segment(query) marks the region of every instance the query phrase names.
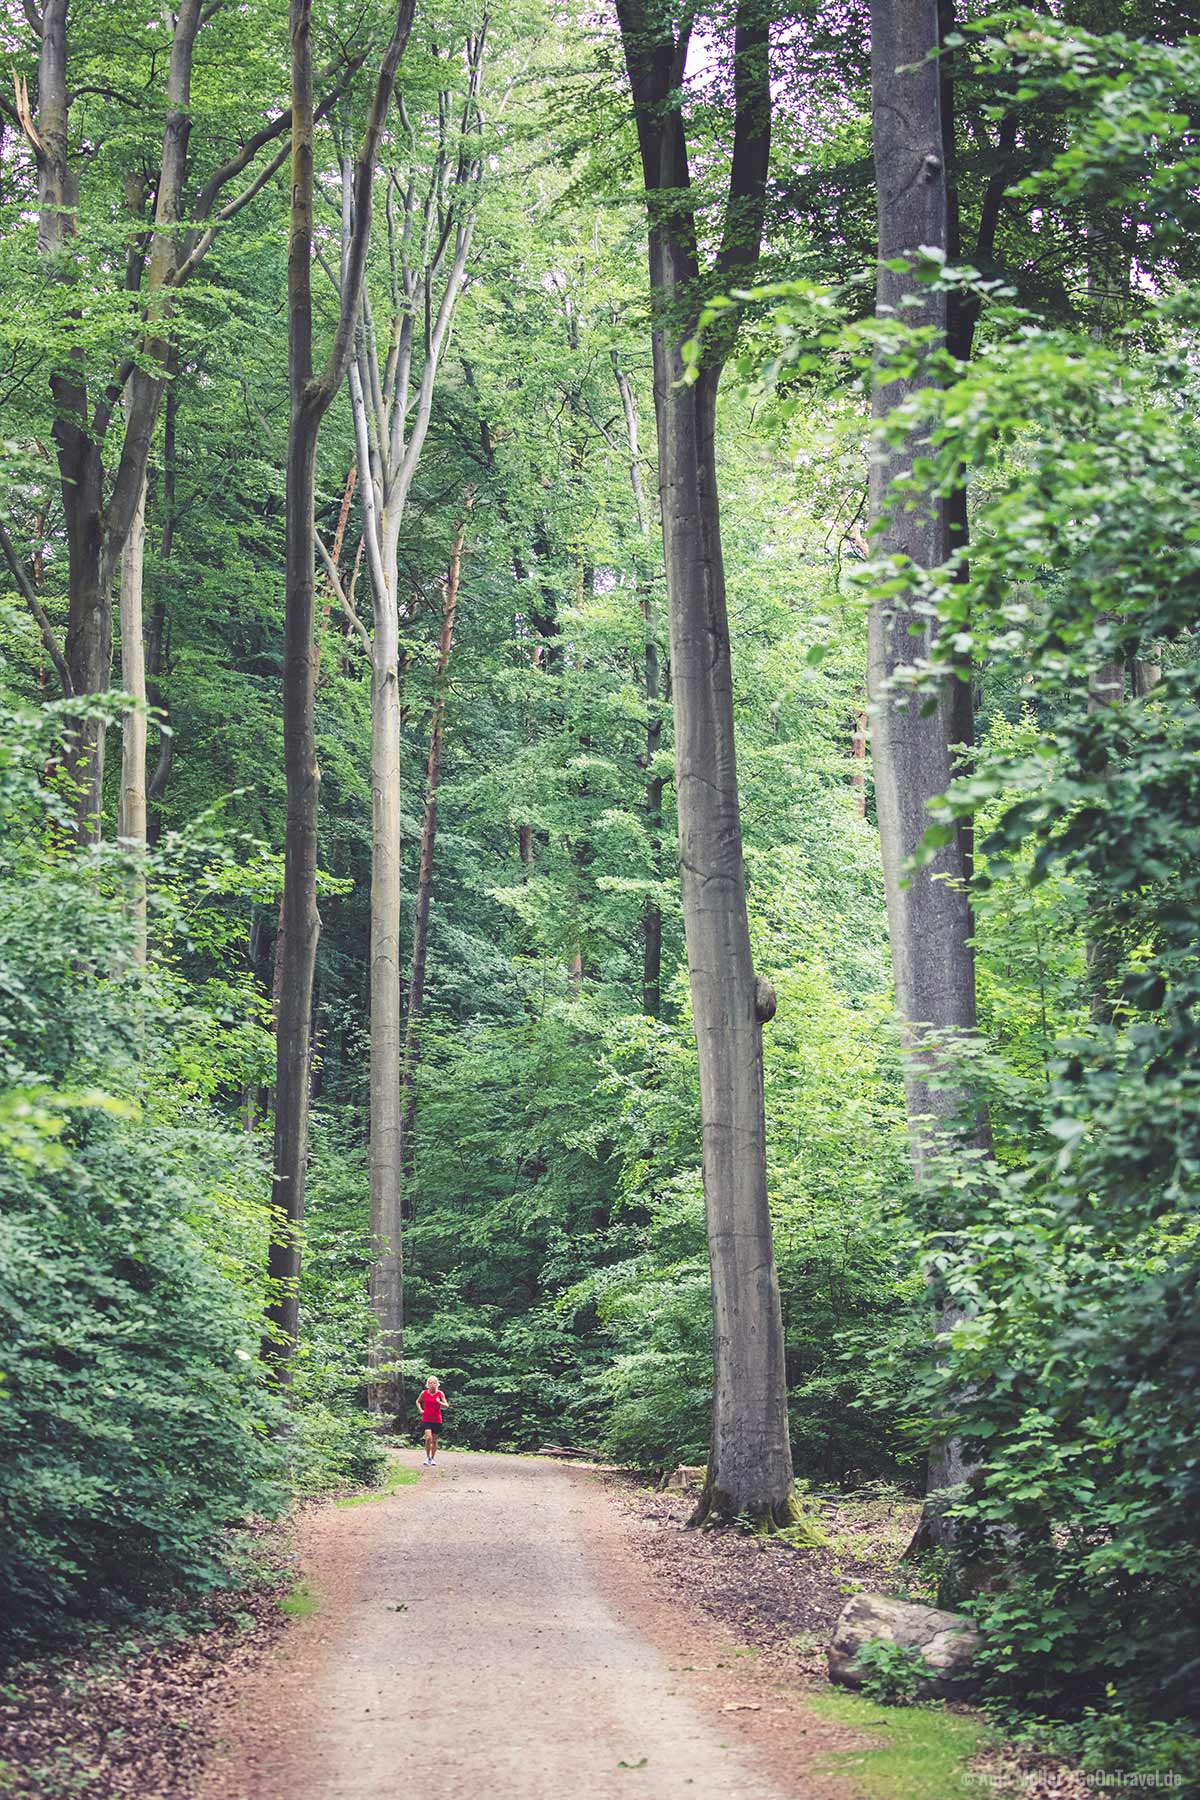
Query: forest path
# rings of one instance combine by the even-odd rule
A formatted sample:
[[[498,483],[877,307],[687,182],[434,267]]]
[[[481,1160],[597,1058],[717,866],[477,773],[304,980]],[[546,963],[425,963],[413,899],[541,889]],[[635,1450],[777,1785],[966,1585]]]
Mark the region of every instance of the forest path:
[[[441,1800],[597,1800],[632,1795],[644,1800],[817,1800],[817,1786],[778,1786],[733,1728],[685,1694],[687,1649],[664,1657],[630,1616],[638,1579],[621,1533],[620,1508],[592,1473],[531,1459],[442,1452],[437,1470],[422,1469],[416,1450],[399,1453],[421,1481],[358,1506],[320,1509],[301,1525],[301,1568],[317,1599],[314,1614],[297,1622],[218,1725],[218,1748],[198,1786],[199,1800],[383,1800],[409,1788]],[[679,1616],[680,1633],[654,1631],[660,1642],[695,1643],[695,1619]]]

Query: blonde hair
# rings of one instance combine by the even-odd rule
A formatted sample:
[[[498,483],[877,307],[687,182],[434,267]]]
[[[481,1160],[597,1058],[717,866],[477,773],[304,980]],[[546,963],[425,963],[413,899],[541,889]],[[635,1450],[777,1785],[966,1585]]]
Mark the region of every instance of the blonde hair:
[[[436,1376],[430,1375],[427,1379],[425,1385],[426,1390],[434,1389],[435,1390],[440,1386],[440,1382]]]

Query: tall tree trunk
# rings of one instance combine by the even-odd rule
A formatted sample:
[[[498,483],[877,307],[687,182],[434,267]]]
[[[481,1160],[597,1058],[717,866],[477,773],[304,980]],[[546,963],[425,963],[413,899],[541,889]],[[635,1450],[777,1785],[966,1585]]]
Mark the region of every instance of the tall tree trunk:
[[[463,518],[453,545],[443,589],[443,610],[435,681],[426,774],[425,802],[416,895],[415,917],[402,1070],[403,1103],[401,1164],[405,1182],[410,1181],[413,1167],[416,1111],[416,1076],[420,1058],[420,1027],[424,1009],[428,941],[436,847],[437,821],[448,675],[458,603],[462,558],[474,494],[468,494]]]
[[[875,605],[869,631],[869,687],[872,710],[872,753],[896,991],[907,1053],[905,1085],[915,1163],[920,1176],[933,1140],[930,1129],[961,1105],[961,1095],[929,1085],[941,1062],[935,1049],[926,1048],[930,1035],[973,1031],[977,1019],[967,865],[961,840],[942,847],[934,861],[910,877],[906,868],[929,826],[928,802],[946,792],[953,775],[952,746],[964,740],[960,695],[943,691],[936,708],[926,714],[922,699],[892,688],[897,673],[930,653],[932,628],[925,616],[900,600]],[[923,246],[945,248],[947,231],[945,166],[941,130],[937,0],[876,0],[872,46],[875,164],[879,198],[878,316],[945,335],[946,300],[902,264]],[[919,432],[905,441],[877,451],[871,468],[870,501],[873,551],[928,569],[946,562],[954,546],[945,501],[933,496],[895,498],[891,485],[908,475],[924,444]],[[926,378],[920,372],[903,380],[875,380],[872,414],[880,421]]]
[[[105,692],[110,685],[112,657],[112,603],[103,563],[100,530],[103,472],[99,447],[86,441],[86,432],[59,419],[53,430],[59,446],[58,460],[62,479],[68,551],[68,615],[66,655],[75,697],[93,696]],[[102,835],[102,820],[106,730],[103,721],[82,716],[72,730],[66,765],[72,783],[80,844],[97,843]]]
[[[647,717],[644,754],[646,773],[645,815],[654,878],[662,880],[662,798],[665,784],[656,769],[662,734],[660,676],[657,638],[654,629],[653,592],[648,569],[639,570],[640,607],[644,629],[644,693]],[[651,521],[641,466],[637,409],[632,389],[614,348],[611,358],[624,416],[631,482],[640,537],[645,545],[650,535]],[[661,1000],[662,914],[657,898],[647,899],[643,909],[643,1011],[650,1017],[660,1016]]]
[[[1115,973],[1120,963],[1120,943],[1116,941],[1106,916],[1106,910],[1102,905],[1089,911],[1085,943],[1085,952],[1089,990],[1089,1013],[1093,1024],[1105,1028],[1113,1026],[1116,1018],[1116,996],[1113,985]],[[1090,715],[1122,706],[1126,700],[1128,672],[1124,660],[1115,660],[1100,665],[1091,671],[1088,682],[1087,710]],[[1137,673],[1134,669],[1134,685],[1136,693]]]
[[[152,612],[146,647],[146,689],[148,706],[153,709],[159,736],[155,766],[147,781],[147,802],[156,804],[147,821],[147,841],[152,845],[156,843],[161,830],[161,814],[157,805],[165,794],[173,765],[174,743],[166,701],[160,682],[166,665],[167,611],[163,588],[171,562],[176,524],[176,434],[178,403],[177,391],[173,381],[167,392],[164,413],[162,492],[162,535],[158,554],[159,590]]]
[[[970,742],[969,683],[944,683],[935,707],[927,712],[922,698],[893,688],[897,672],[930,654],[932,626],[926,616],[900,599],[875,604],[869,624],[868,686],[872,712],[871,746],[897,1004],[905,1049],[905,1091],[914,1170],[921,1181],[948,1123],[963,1111],[963,1092],[935,1082],[945,1060],[937,1040],[975,1030],[976,1016],[969,834],[962,831],[917,873],[907,867],[929,825],[928,803],[946,792],[953,776],[953,745]],[[932,331],[934,343],[946,341],[946,297],[920,281],[909,265],[922,247],[946,249],[948,242],[947,178],[938,0],[874,0],[872,15],[873,128],[879,228],[877,317]],[[896,499],[891,484],[908,476],[925,443],[919,430],[902,442],[876,448],[869,481],[873,552],[925,570],[945,563],[966,536],[960,497],[950,504],[934,495]],[[970,1470],[955,1439],[932,1452],[927,1477],[931,1494],[966,1479]],[[921,370],[908,378],[874,381],[873,416],[880,421],[927,378]],[[953,1524],[931,1509],[919,1534],[923,1541],[953,1547]],[[946,1330],[959,1315],[949,1308],[939,1315],[939,1330]]]
[[[394,605],[377,606],[372,651],[372,865],[370,911],[370,1223],[372,1246],[371,1300],[378,1333],[372,1347],[371,1405],[378,1412],[399,1416],[402,1403],[400,1368],[403,1328],[402,1243],[402,1094],[400,936],[401,880],[401,825],[400,700],[397,611]]]
[[[402,1372],[403,1076],[400,958],[400,736],[403,723],[399,650],[399,542],[409,496],[431,421],[438,373],[466,276],[482,162],[470,145],[479,127],[478,102],[486,46],[486,25],[466,38],[466,93],[458,114],[458,144],[447,135],[456,106],[448,89],[439,94],[437,145],[423,195],[414,168],[402,180],[389,168],[387,209],[390,284],[387,350],[381,361],[370,294],[363,292],[357,346],[347,374],[361,483],[364,551],[374,594],[374,631],[367,630],[341,586],[332,558],[321,550],[331,582],[371,660],[373,829],[371,932],[370,1194],[373,1255],[371,1298],[378,1330],[371,1358],[381,1377],[370,1382],[370,1403],[378,1411],[399,1416],[403,1402]],[[358,196],[350,206],[344,176],[342,222],[344,245],[358,220]],[[403,197],[403,225],[398,229],[392,212],[393,190]]]
[[[319,380],[313,374],[312,262],[314,105],[310,25],[312,0],[290,0],[292,68],[291,205],[288,282],[290,412],[286,480],[287,497],[283,705],[287,805],[280,983],[277,1019],[272,1234],[268,1261],[272,1292],[262,1352],[279,1379],[287,1381],[299,1326],[298,1284],[306,1173],[312,990],[320,925],[316,894],[319,778],[315,741],[315,645],[314,641],[315,459],[320,424],[349,366],[360,307],[369,241],[376,155],[397,71],[411,27],[414,0],[400,0],[393,31],[382,60],[354,177],[354,226],[344,259],[339,314],[327,363]]]
[[[684,923],[699,1061],[705,1193],[713,1296],[714,1356],[713,1436],[707,1477],[695,1519],[744,1515],[780,1522],[794,1513],[783,1330],[767,1191],[761,1026],[774,1013],[774,992],[752,967],[737,789],[732,683],[714,440],[717,386],[727,342],[710,342],[698,379],[686,382],[680,346],[691,334],[700,275],[680,93],[690,39],[634,0],[618,0],[618,13],[634,101],[648,206],[655,396],[675,727],[675,755]],[[739,0],[734,30],[734,143],[722,247],[709,281],[745,283],[757,261],[762,229],[770,133],[768,12],[752,0]]]
[[[145,479],[121,558],[119,589],[122,677],[122,688],[133,703],[123,722],[121,778],[118,836],[121,847],[132,859],[130,909],[133,932],[133,958],[136,965],[145,967],[147,952],[147,900],[145,858],[147,840],[146,754],[147,746],[147,713],[145,660],[143,630],[143,585],[145,538]]]
[[[311,1000],[320,923],[316,895],[319,778],[314,731],[313,553],[315,456],[319,418],[305,398],[306,377],[298,394],[294,383],[287,466],[286,584],[283,695],[287,803],[282,911],[277,959],[276,1062],[272,1204],[276,1226],[272,1233],[268,1273],[274,1289],[267,1319],[279,1336],[269,1333],[263,1351],[280,1376],[287,1377],[299,1327],[300,1228],[303,1218],[307,1155]],[[307,265],[308,240],[297,217],[304,205],[295,198],[306,172],[311,196],[311,139],[305,156],[295,154],[302,129],[298,104],[293,155],[294,187],[291,263],[296,264],[298,239]],[[289,268],[289,295],[294,319],[304,295],[294,267]],[[307,28],[302,37],[307,57]]]
[[[762,1029],[775,1010],[774,993],[753,968],[746,903],[736,771],[731,671],[714,443],[717,371],[704,370],[693,386],[685,386],[678,348],[660,328],[654,347],[675,727],[675,759],[683,912],[700,1072],[704,1175],[713,1294],[714,1366],[713,1436],[708,1475],[698,1516],[789,1518],[793,1502],[784,1342],[767,1191]]]

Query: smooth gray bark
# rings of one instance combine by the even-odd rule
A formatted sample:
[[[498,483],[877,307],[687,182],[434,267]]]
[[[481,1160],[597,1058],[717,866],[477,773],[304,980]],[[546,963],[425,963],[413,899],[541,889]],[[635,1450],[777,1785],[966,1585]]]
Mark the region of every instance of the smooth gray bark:
[[[401,105],[399,121],[413,152],[409,165],[392,163],[385,172],[389,283],[386,339],[381,347],[370,297],[365,292],[348,382],[360,470],[365,554],[373,591],[373,629],[367,631],[326,560],[333,584],[370,658],[372,671],[372,875],[371,896],[369,1138],[370,1224],[373,1248],[371,1300],[378,1331],[371,1352],[370,1401],[376,1411],[398,1415],[402,1407],[403,1281],[403,1053],[400,963],[401,838],[399,542],[409,496],[430,426],[437,380],[467,272],[482,165],[477,151],[479,95],[487,44],[482,29],[465,43],[466,94],[453,131],[453,96],[448,89],[439,96],[436,135],[427,164],[422,167],[420,138]],[[346,242],[354,222],[343,180],[343,237]]]
[[[961,1106],[962,1094],[930,1084],[940,1064],[930,1039],[974,1030],[976,1011],[967,839],[960,834],[915,874],[907,867],[931,823],[927,803],[946,793],[953,775],[953,748],[971,730],[963,705],[965,683],[943,682],[933,712],[903,686],[904,673],[929,659],[933,626],[904,596],[875,606],[870,619],[868,678],[873,768],[897,1002],[904,1036],[906,1097],[915,1165],[921,1175],[939,1123]],[[878,318],[933,331],[935,344],[945,341],[946,297],[888,262],[914,258],[923,247],[945,250],[947,239],[946,171],[942,140],[937,0],[875,0],[872,47],[874,146],[879,218]],[[892,485],[908,476],[923,444],[916,435],[874,453],[869,483],[873,554],[928,569],[944,564],[954,549],[946,501],[930,495],[896,497]],[[873,415],[880,421],[925,378],[919,371],[912,379],[874,382]]]
[[[903,596],[874,604],[870,618],[868,669],[873,770],[897,1006],[901,1024],[910,1144],[917,1181],[928,1178],[932,1158],[959,1135],[983,1143],[987,1126],[962,1119],[968,1101],[959,1085],[936,1079],[947,1066],[943,1046],[976,1029],[976,997],[970,895],[971,836],[967,824],[918,871],[909,866],[930,825],[929,803],[946,793],[954,776],[955,747],[969,746],[973,733],[969,679],[942,679],[933,708],[904,684],[907,673],[929,660],[935,625]],[[946,130],[947,75],[939,57],[939,0],[874,0],[872,11],[872,107],[879,235],[876,306],[878,320],[928,332],[931,352],[945,345],[949,321],[946,295],[918,279],[913,267],[923,249],[945,252],[950,248]],[[869,495],[872,554],[921,571],[944,565],[966,543],[965,501],[961,493],[948,500],[926,492],[897,494],[925,445],[917,430],[873,452]],[[931,1495],[970,1478],[959,1441],[947,1438],[930,1453],[926,1484]],[[873,383],[873,416],[878,423],[931,375],[920,368],[910,377]],[[929,1508],[915,1542],[953,1548],[956,1534],[951,1521]],[[961,1315],[952,1307],[939,1312],[938,1331],[948,1330]]]
[[[147,703],[143,611],[146,488],[144,477],[138,501],[121,557],[119,583],[119,606],[121,649],[121,687],[133,703],[123,720],[118,836],[119,844],[131,859],[129,910],[133,931],[133,958],[136,966],[145,967],[147,955],[147,894],[145,860],[147,841],[146,757],[147,753]]]
[[[640,607],[644,628],[644,694],[647,712],[644,758],[646,771],[645,818],[655,880],[662,879],[662,807],[664,781],[656,766],[662,737],[661,694],[658,644],[654,626],[653,592],[647,568],[639,570]],[[632,387],[615,350],[611,351],[611,359],[622,405],[631,485],[640,538],[648,542],[651,531],[651,517],[642,470],[637,407]],[[662,909],[657,897],[648,899],[643,909],[643,1011],[649,1016],[658,1017],[661,1006]]]
[[[784,1340],[767,1189],[761,1026],[774,1012],[774,993],[753,970],[740,831],[730,653],[714,438],[717,387],[727,342],[710,341],[698,380],[687,383],[680,348],[692,332],[702,291],[680,94],[690,35],[642,9],[641,0],[618,0],[618,14],[634,102],[647,199],[660,497],[668,603],[682,899],[700,1078],[704,1179],[712,1285],[714,1344],[713,1436],[706,1483],[695,1517],[786,1519],[794,1512]],[[722,247],[705,292],[746,281],[757,262],[763,222],[770,130],[767,10],[744,0],[736,10],[734,41],[735,131]]]
[[[425,801],[420,850],[401,1077],[403,1096],[401,1139],[402,1176],[407,1186],[412,1180],[417,1099],[416,1077],[421,1055],[421,1022],[424,1014],[429,933],[436,852],[439,795],[449,668],[455,630],[463,555],[468,529],[468,517],[474,502],[473,489],[465,496],[464,517],[454,540],[443,588],[443,604],[426,767]],[[409,1192],[405,1211],[411,1216],[412,1200]]]

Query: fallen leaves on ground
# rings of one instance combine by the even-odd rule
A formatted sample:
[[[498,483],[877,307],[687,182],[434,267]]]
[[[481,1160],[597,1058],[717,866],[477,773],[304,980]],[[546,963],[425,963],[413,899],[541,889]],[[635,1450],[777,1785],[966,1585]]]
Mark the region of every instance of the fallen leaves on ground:
[[[220,1685],[237,1682],[288,1624],[277,1602],[293,1574],[286,1537],[280,1527],[264,1524],[251,1528],[253,1576],[244,1587],[181,1603],[178,1610],[159,1612],[155,1625],[97,1627],[72,1648],[32,1656],[8,1665],[0,1679],[0,1794],[15,1800],[182,1800],[202,1762],[207,1743],[201,1715]]]

